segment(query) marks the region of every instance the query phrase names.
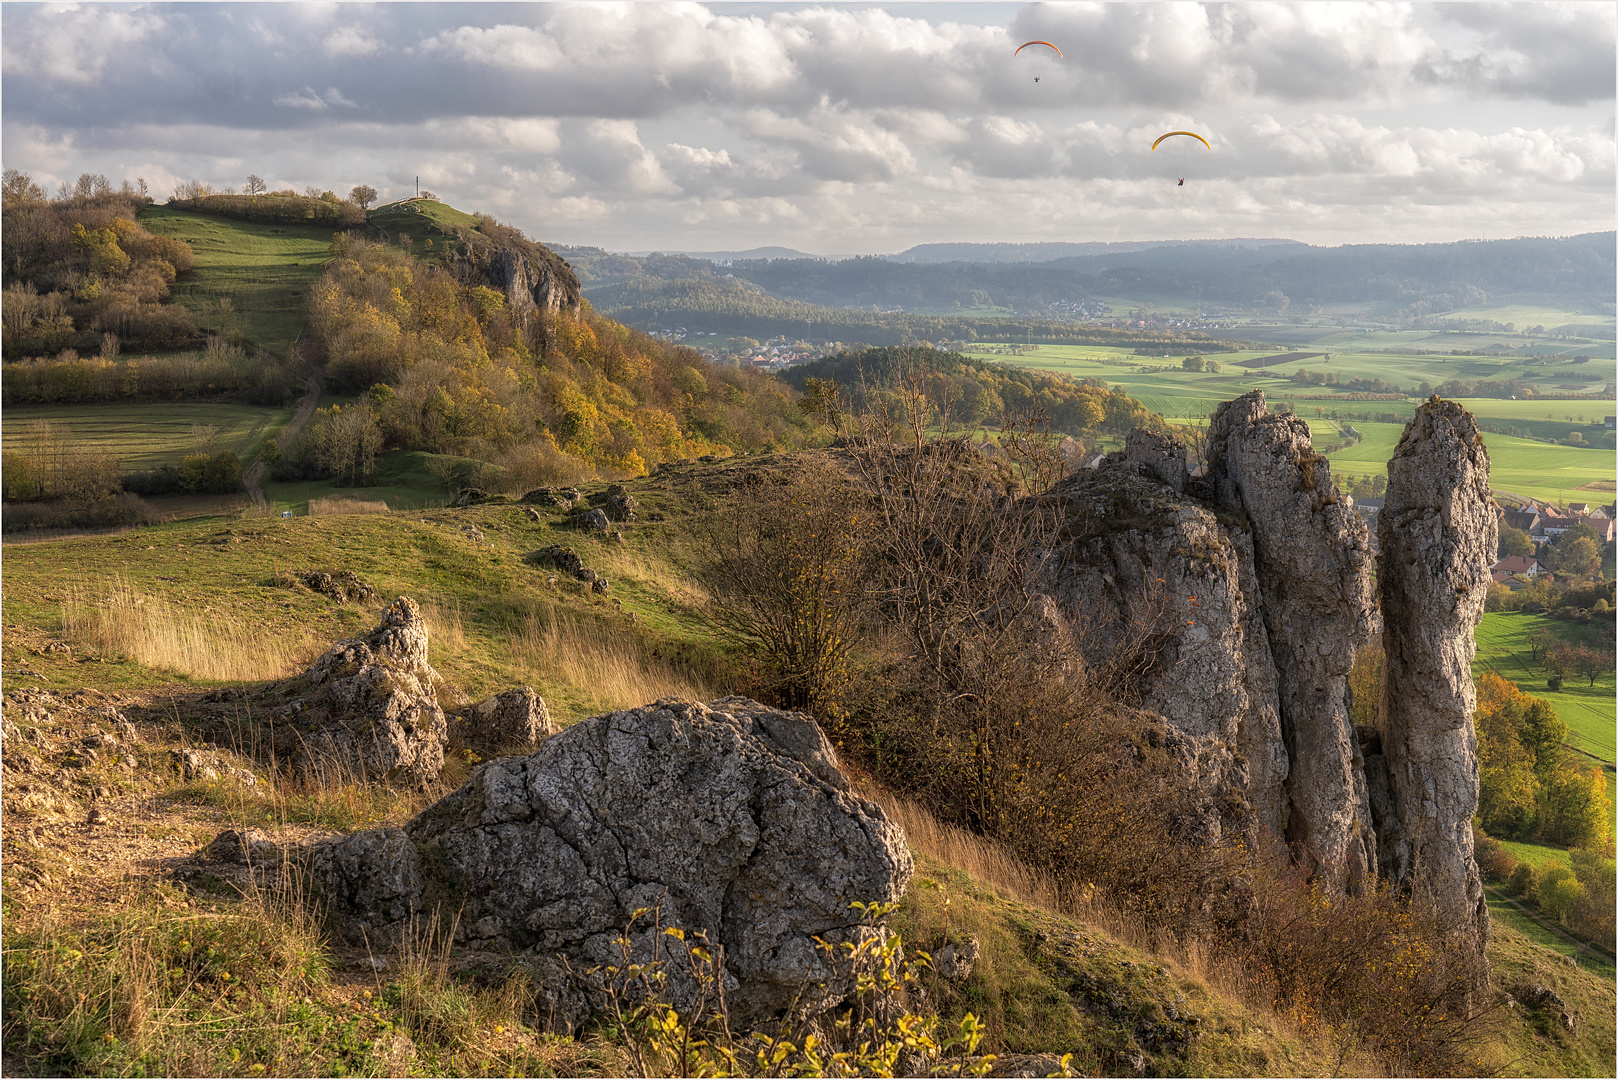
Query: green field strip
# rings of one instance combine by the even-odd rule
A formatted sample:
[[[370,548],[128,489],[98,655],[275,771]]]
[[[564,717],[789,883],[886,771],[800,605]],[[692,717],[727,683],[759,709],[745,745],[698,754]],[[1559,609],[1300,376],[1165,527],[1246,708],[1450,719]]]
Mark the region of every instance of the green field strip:
[[[255,456],[262,441],[275,435],[291,418],[295,409],[212,403],[129,403],[9,408],[4,411],[3,447],[26,452],[33,438],[32,421],[44,420],[69,429],[71,445],[88,447],[118,459],[123,472],[150,470],[165,465],[179,466],[184,457],[202,450],[203,436],[193,429],[210,425],[218,429],[217,447],[236,451],[245,463]]]
[[[1494,886],[1486,886],[1486,898],[1491,919],[1511,928],[1538,945],[1575,960],[1581,967],[1609,980],[1618,975],[1618,968],[1613,961],[1595,949],[1577,944],[1546,926],[1511,902],[1506,891]]]

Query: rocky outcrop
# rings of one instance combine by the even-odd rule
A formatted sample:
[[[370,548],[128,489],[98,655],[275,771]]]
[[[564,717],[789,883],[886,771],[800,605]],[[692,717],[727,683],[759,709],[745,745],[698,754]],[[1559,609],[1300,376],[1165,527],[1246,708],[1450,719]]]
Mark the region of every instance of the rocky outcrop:
[[[1488,486],[1490,460],[1471,416],[1457,404],[1433,398],[1420,406],[1405,430],[1391,460],[1386,501],[1378,523],[1385,665],[1383,745],[1395,819],[1382,826],[1392,839],[1386,873],[1394,882],[1416,883],[1431,896],[1446,924],[1471,935],[1480,954],[1488,936],[1488,916],[1471,838],[1471,820],[1478,803],[1479,762],[1472,716],[1476,702],[1471,673],[1475,627],[1482,614],[1497,542],[1496,517]]]
[[[1123,451],[1108,455],[1098,469],[1081,471],[1058,483],[1047,496],[1063,521],[1056,547],[1045,559],[1040,590],[1054,601],[1092,663],[1121,664],[1144,671],[1142,705],[1164,716],[1182,737],[1208,804],[1234,820],[1281,834],[1286,826],[1288,761],[1279,723],[1276,673],[1264,627],[1250,533],[1185,494],[1184,446],[1151,433],[1136,432]]]
[[[1368,882],[1376,873],[1376,853],[1359,749],[1350,718],[1347,680],[1357,651],[1369,638],[1374,615],[1368,529],[1331,480],[1329,462],[1313,451],[1308,424],[1294,416],[1269,414],[1261,390],[1220,405],[1209,433],[1209,472],[1220,504],[1241,508],[1251,529],[1255,572],[1276,672],[1281,723],[1289,757],[1287,838],[1314,867],[1338,883]]]
[[[1054,550],[1040,554],[1040,587],[1094,663],[1122,663],[1138,673],[1143,705],[1168,721],[1170,741],[1205,794],[1203,824],[1283,835],[1314,875],[1331,887],[1355,890],[1377,875],[1430,891],[1445,918],[1479,945],[1487,938],[1487,914],[1471,852],[1470,820],[1477,803],[1478,764],[1470,717],[1475,705],[1470,663],[1496,539],[1486,454],[1471,419],[1459,406],[1434,399],[1419,409],[1390,464],[1388,500],[1379,517],[1381,611],[1373,600],[1368,530],[1330,480],[1329,463],[1313,452],[1307,425],[1293,416],[1270,415],[1260,392],[1223,404],[1210,426],[1208,476],[1189,476],[1183,446],[1160,434],[1136,430],[1121,450],[1060,482],[1042,498],[1063,521]],[[1347,676],[1379,619],[1388,661],[1382,731],[1356,733],[1350,720]]]
[[[482,218],[476,228],[455,229],[456,242],[447,253],[446,265],[462,284],[487,286],[502,293],[517,325],[526,325],[534,314],[578,314],[583,296],[578,278],[567,262],[545,245],[530,240],[517,229]]]
[[[877,931],[861,923],[851,903],[897,900],[912,874],[911,858],[899,828],[876,806],[851,794],[830,743],[810,719],[735,697],[704,704],[671,700],[587,720],[543,742],[532,755],[499,759],[479,767],[466,784],[400,829],[373,830],[318,845],[305,858],[343,936],[374,943],[403,934],[412,919],[433,911],[454,921],[463,944],[529,951],[539,959],[562,956],[578,971],[619,960],[618,938],[640,908],[656,908],[658,921],[722,944],[732,1017],[745,1022],[798,1005],[818,1009],[843,999],[852,989],[816,944],[857,940]],[[636,956],[648,958],[659,935],[645,917],[631,935]],[[672,961],[670,994],[676,1007],[690,990],[677,954]]]
[[[428,662],[428,629],[417,605],[407,597],[400,597],[385,609],[380,623],[368,636],[337,642],[288,689],[300,695],[288,704],[272,729],[277,752],[298,763],[301,769],[346,778],[379,779],[425,786],[436,780],[443,763],[446,717],[437,699],[444,682]]]
[[[578,310],[582,293],[578,280],[566,263],[558,258],[535,258],[532,252],[508,246],[493,252],[488,264],[488,282],[491,287],[503,293],[514,316],[521,320],[535,313],[555,315],[564,311],[573,313]]]

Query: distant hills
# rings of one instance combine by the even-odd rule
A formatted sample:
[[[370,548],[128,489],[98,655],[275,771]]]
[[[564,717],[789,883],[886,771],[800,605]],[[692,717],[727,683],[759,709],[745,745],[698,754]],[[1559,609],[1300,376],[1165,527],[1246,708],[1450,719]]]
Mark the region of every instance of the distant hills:
[[[1133,308],[1162,304],[1193,305],[1209,316],[1172,327],[1200,332],[1224,313],[1303,315],[1334,305],[1352,305],[1391,325],[1418,325],[1459,309],[1508,304],[1545,304],[1610,316],[1617,284],[1614,232],[1562,237],[1414,245],[1380,244],[1315,247],[1289,240],[1252,239],[1092,244],[936,244],[919,246],[897,256],[866,256],[834,261],[815,257],[740,258],[750,252],[731,252],[724,263],[687,254],[617,255],[593,248],[559,248],[576,269],[587,296],[605,313],[641,327],[686,325],[707,330],[728,295],[757,317],[773,302],[885,314],[888,335],[853,338],[875,345],[936,336],[897,325],[925,317],[1047,319],[1111,323],[1121,328]],[[829,331],[838,320],[820,312],[780,308],[781,324],[750,318],[747,332],[803,336],[810,321]],[[1129,307],[1104,313],[1104,303]]]

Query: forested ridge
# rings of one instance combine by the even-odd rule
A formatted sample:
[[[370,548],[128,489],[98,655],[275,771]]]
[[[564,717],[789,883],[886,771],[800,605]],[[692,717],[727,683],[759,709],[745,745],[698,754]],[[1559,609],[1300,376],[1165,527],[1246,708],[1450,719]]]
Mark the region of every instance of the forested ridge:
[[[1004,245],[959,245],[957,262],[901,261],[904,256],[830,260],[806,258],[732,261],[724,265],[680,255],[623,256],[587,248],[566,251],[598,306],[630,309],[629,300],[607,287],[638,278],[664,280],[696,278],[749,282],[778,299],[835,307],[980,308],[991,306],[1028,309],[1097,296],[1165,296],[1203,300],[1211,305],[1274,308],[1280,296],[1295,310],[1318,304],[1350,302],[1397,303],[1413,318],[1479,304],[1554,300],[1610,312],[1615,285],[1614,234],[1610,232],[1564,237],[1416,245],[1377,244],[1319,248],[1296,244],[1209,244],[1115,245],[1099,252],[1020,262],[971,260],[973,250]],[[1027,245],[1030,257],[1048,256],[1044,245]]]

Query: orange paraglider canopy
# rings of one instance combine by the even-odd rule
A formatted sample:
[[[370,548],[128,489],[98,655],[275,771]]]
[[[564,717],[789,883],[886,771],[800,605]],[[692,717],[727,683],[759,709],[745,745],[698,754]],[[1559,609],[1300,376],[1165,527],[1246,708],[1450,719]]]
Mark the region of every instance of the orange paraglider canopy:
[[[1014,56],[1018,55],[1024,49],[1032,45],[1043,45],[1051,48],[1056,52],[1059,57],[1063,55],[1060,49],[1049,41],[1037,40],[1023,43],[1014,53]]]
[[[1172,131],[1160,136],[1153,144],[1151,149],[1155,151],[1160,143],[1173,136],[1179,135],[1188,136],[1196,139],[1211,150],[1211,146],[1204,137],[1194,132],[1186,131]]]

